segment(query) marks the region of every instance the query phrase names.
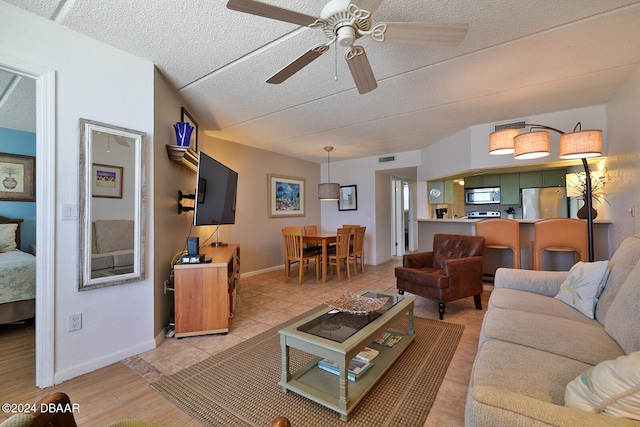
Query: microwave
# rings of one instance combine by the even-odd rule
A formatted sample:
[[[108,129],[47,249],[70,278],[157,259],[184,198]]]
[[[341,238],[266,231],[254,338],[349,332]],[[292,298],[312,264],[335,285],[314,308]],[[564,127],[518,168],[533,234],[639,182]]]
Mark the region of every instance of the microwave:
[[[500,190],[499,186],[494,188],[487,188],[465,189],[465,204],[500,204]]]

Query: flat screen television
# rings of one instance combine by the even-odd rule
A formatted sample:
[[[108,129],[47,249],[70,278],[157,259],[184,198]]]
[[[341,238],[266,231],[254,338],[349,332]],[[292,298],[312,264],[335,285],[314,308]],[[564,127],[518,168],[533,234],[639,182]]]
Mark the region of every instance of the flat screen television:
[[[194,226],[210,225],[235,224],[236,201],[238,173],[219,162],[201,151],[199,157],[196,185],[196,190],[194,208]]]

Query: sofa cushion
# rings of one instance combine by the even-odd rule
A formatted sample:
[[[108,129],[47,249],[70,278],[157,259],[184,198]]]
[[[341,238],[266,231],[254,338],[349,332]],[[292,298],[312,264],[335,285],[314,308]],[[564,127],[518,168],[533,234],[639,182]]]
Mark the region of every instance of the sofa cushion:
[[[600,363],[594,367],[587,370],[568,384],[565,395],[565,405],[589,412],[601,413],[612,416],[640,420],[640,352],[635,352],[628,355],[619,357],[614,360],[608,360]]]
[[[596,322],[592,323],[570,320],[542,314],[505,309],[493,308],[486,313],[482,330],[480,340],[494,339],[519,344],[562,356],[593,365],[603,360],[613,359],[625,353],[618,344],[607,334],[602,326]]]
[[[558,299],[554,299],[541,295],[519,290],[503,288],[494,288],[489,299],[489,308],[502,308],[548,315],[598,325],[600,324],[594,320],[589,319],[579,312]]]
[[[593,366],[570,358],[521,345],[495,340],[491,340],[482,343],[475,360],[471,381],[474,386],[487,386],[499,388],[547,402],[563,405],[566,385],[578,375]]]
[[[608,310],[615,299],[620,288],[640,259],[640,235],[636,235],[625,238],[610,260],[610,273],[603,291],[598,300],[595,313],[595,317],[600,323],[604,325],[606,320]]]
[[[15,240],[16,236],[17,224],[0,224],[0,253],[9,252],[9,251],[17,249],[17,245]]]
[[[589,318],[593,319],[595,306],[598,298],[609,274],[609,261],[598,261],[596,262],[579,262],[572,266],[566,279],[562,284],[558,293],[555,298],[565,303],[574,308]]]
[[[609,308],[605,323],[605,329],[618,343],[627,354],[633,352],[640,351],[640,261],[631,272],[621,287],[616,298]]]
[[[113,261],[114,267],[118,268],[119,267],[132,266],[134,261],[133,250],[123,250],[121,251],[115,251],[111,253],[113,257]]]
[[[131,220],[97,220],[94,222],[97,251],[99,253],[105,253],[128,249],[133,249],[134,245],[134,222]]]
[[[94,271],[105,269],[110,269],[114,267],[113,258],[110,254],[92,254],[91,259],[91,270]]]

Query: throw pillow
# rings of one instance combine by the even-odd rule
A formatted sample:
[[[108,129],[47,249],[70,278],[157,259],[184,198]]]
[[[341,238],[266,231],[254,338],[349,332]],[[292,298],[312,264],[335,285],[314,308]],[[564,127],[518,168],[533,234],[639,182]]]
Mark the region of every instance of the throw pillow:
[[[16,249],[17,247],[15,240],[15,236],[17,228],[17,224],[0,224],[0,253],[11,251]]]
[[[595,305],[609,275],[609,260],[588,263],[582,262],[576,263],[570,270],[566,279],[562,284],[555,298],[560,300],[576,309],[586,316],[592,319],[594,318]]]
[[[619,417],[624,417],[640,421],[640,352],[635,352],[628,355],[621,356],[614,360],[605,361],[587,370],[568,384],[565,393],[565,406],[596,413]]]

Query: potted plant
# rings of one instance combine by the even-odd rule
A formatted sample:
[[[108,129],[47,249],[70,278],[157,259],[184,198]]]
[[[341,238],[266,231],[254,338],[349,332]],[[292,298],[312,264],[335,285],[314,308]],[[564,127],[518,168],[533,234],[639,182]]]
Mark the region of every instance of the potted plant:
[[[509,219],[513,219],[515,218],[515,214],[516,212],[514,208],[513,207],[510,207],[504,211],[507,213],[507,218]]]
[[[17,167],[9,165],[4,165],[1,170],[2,174],[7,175],[3,181],[3,186],[7,189],[11,190],[16,188],[17,182],[13,175],[19,175],[21,171]]]
[[[579,195],[574,197],[581,199],[585,202],[583,206],[578,210],[577,215],[579,219],[587,219],[587,207],[586,202],[587,198],[587,177],[585,172],[579,172],[574,175],[576,175],[576,181],[570,182],[570,187]],[[589,178],[591,182],[591,195],[592,201],[602,202],[603,201],[609,204],[604,189],[610,179],[607,168],[605,168],[601,175],[594,178],[590,172]],[[592,218],[596,218],[597,214],[597,210],[592,205]]]

